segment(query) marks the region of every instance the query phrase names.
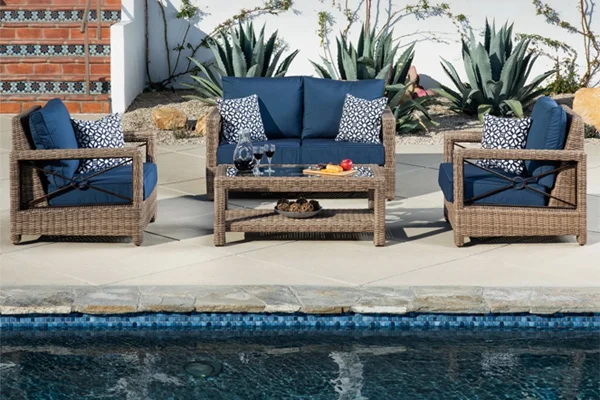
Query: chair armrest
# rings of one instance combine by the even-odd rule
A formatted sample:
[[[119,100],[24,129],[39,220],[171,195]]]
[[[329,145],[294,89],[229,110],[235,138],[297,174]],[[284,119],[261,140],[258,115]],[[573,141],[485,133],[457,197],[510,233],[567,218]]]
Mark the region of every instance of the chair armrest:
[[[124,142],[141,142],[145,143],[146,147],[146,156],[148,162],[155,162],[156,150],[156,133],[152,131],[144,131],[140,132],[124,132]]]
[[[516,149],[492,149],[463,148],[454,150],[453,161],[454,186],[453,188],[455,205],[459,208],[464,208],[464,169],[463,167],[465,159],[505,159],[528,160],[541,160],[567,162],[575,162],[578,187],[578,201],[577,208],[585,207],[586,183],[586,155],[584,151],[578,150],[538,150]]]
[[[385,165],[389,167],[395,167],[395,160],[396,138],[396,120],[391,109],[388,105],[383,112],[382,119],[382,134],[383,142],[385,153]]]
[[[82,159],[111,158],[134,158],[139,157],[141,161],[141,153],[139,148],[135,147],[129,147],[127,148],[112,148],[90,149],[68,149],[46,150],[16,150],[11,152],[11,157],[16,161],[32,161],[55,160]]]
[[[141,149],[138,147],[129,147],[127,148],[78,149],[42,150],[14,150],[10,152],[10,160],[11,178],[14,178],[18,185],[20,185],[20,161],[32,161],[55,160],[78,159],[113,158],[132,158],[133,207],[140,208],[143,201],[143,162]]]
[[[481,142],[482,137],[482,133],[479,131],[452,131],[444,133],[444,162],[452,162],[453,158],[453,153],[456,143],[476,143]]]
[[[207,167],[211,167],[215,168],[217,165],[217,148],[218,148],[221,131],[221,127],[222,121],[221,116],[217,107],[214,107],[209,113],[206,119],[206,161]]]

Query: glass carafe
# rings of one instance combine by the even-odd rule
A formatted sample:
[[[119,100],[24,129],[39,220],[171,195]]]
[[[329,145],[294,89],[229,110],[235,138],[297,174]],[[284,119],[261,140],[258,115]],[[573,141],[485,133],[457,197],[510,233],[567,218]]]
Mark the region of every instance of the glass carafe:
[[[255,167],[256,161],[253,152],[253,147],[250,135],[250,131],[246,129],[243,129],[238,132],[238,142],[235,148],[233,155],[233,162],[236,168],[240,171],[251,171]]]

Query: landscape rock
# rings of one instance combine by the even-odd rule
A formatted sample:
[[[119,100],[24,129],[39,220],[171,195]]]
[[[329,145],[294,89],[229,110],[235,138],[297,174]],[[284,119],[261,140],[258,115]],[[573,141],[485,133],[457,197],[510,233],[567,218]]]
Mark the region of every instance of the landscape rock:
[[[171,107],[159,107],[152,110],[152,120],[157,127],[162,130],[173,130],[182,129],[186,128],[187,124],[187,118],[185,114],[181,111],[175,108]]]
[[[205,136],[206,132],[206,115],[204,115],[198,119],[195,126],[195,132],[200,136]]]
[[[594,88],[581,88],[576,92],[573,107],[573,111],[579,115],[583,119],[585,123],[594,126],[598,132],[600,129],[600,87]]]

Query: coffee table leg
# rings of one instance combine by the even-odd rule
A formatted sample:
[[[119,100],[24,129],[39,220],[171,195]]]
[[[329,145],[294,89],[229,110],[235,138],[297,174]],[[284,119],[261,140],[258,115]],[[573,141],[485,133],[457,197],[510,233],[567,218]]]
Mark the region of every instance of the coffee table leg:
[[[214,246],[221,246],[225,245],[226,240],[225,235],[225,211],[227,207],[227,194],[225,189],[215,187],[214,202]]]
[[[374,191],[374,246],[385,246],[385,196],[383,188],[379,188]]]

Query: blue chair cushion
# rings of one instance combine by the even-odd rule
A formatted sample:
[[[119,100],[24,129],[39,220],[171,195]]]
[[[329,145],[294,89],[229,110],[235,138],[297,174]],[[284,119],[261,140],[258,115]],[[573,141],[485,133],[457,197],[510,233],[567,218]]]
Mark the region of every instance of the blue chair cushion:
[[[510,182],[491,173],[469,164],[464,164],[464,199],[466,200],[474,197],[502,187],[507,186]],[[475,201],[471,204],[478,204],[516,206],[545,206],[547,203],[546,196],[527,189],[523,189],[519,190],[512,188],[484,197]],[[446,200],[450,202],[454,202],[453,183],[454,185],[453,168],[453,163],[441,163],[439,171],[438,182]],[[546,193],[546,188],[536,183],[529,183],[528,186]],[[494,169],[494,171],[512,179],[515,175],[499,169]]]
[[[562,150],[564,147],[567,134],[567,116],[565,110],[552,99],[545,96],[537,100],[534,106],[531,116],[532,124],[527,137],[525,149]],[[559,166],[560,162],[526,160],[525,165],[527,173],[531,176],[542,174]],[[538,183],[548,188],[552,188],[555,182],[556,174],[551,174],[538,179]]]
[[[302,77],[265,78],[261,77],[252,78],[222,77],[223,93],[223,99],[230,99],[246,97],[254,94],[258,96],[261,116],[267,137],[271,139],[292,138],[300,138],[302,130],[303,94],[303,84]]]
[[[267,142],[253,142],[253,145],[263,145],[266,143],[274,144],[276,146],[276,150],[272,160],[273,164],[300,164],[300,139],[277,139],[275,140],[270,140]],[[219,145],[217,149],[217,164],[233,164],[233,154],[236,144],[231,144],[224,142]],[[261,165],[266,165],[267,161],[266,156],[262,156]]]
[[[361,99],[372,100],[382,97],[384,93],[385,81],[380,80],[343,81],[328,79],[323,79],[304,77],[304,109],[302,139],[332,139],[337,136],[346,94],[350,94]]]
[[[50,199],[48,203],[52,206],[68,206],[89,205],[112,204],[128,204],[129,200],[120,198],[110,194],[91,188],[81,190],[73,188],[66,191]],[[103,189],[133,199],[132,171],[132,164],[118,167],[96,176],[88,180],[89,184]],[[157,171],[157,165],[153,163],[143,163],[143,196],[144,200],[148,198],[157,185],[158,176]],[[84,178],[95,173],[95,171],[90,173],[78,174],[76,178]],[[48,188],[49,193],[59,188],[51,184]]]
[[[303,139],[301,149],[301,162],[305,164],[312,164],[333,162],[337,164],[344,159],[350,159],[356,164],[372,164],[383,165],[385,162],[385,153],[383,144],[354,143],[348,142],[337,142],[333,139]]]
[[[78,145],[68,111],[63,103],[60,99],[52,99],[41,109],[32,113],[29,118],[29,124],[33,141],[37,150],[60,149],[77,149]],[[46,176],[51,184],[58,186],[62,186],[68,183],[69,179],[73,177],[79,165],[79,160],[61,160],[51,161],[43,163],[44,168],[68,178],[64,179],[48,173]]]

